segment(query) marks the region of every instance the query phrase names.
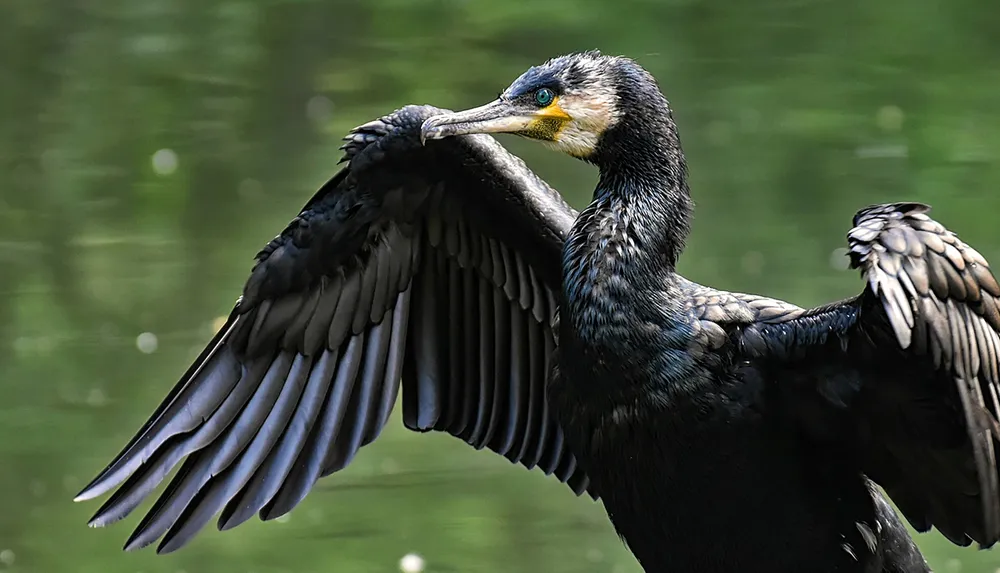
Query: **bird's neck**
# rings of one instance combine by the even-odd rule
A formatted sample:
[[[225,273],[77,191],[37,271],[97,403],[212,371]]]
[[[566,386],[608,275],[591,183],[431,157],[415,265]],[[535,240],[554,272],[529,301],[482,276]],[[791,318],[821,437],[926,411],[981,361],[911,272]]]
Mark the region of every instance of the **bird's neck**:
[[[612,222],[636,247],[627,259],[631,265],[651,266],[646,270],[661,274],[673,272],[688,234],[692,207],[687,182],[687,168],[679,137],[668,102],[656,88],[644,84],[644,88],[626,91],[622,105],[630,111],[603,135],[597,153],[590,159],[599,167],[600,175],[591,210],[606,224]]]
[[[600,169],[600,178],[591,205],[583,211],[574,225],[564,249],[563,265],[566,308],[573,330],[590,346],[621,345],[633,348],[643,342],[649,342],[649,348],[663,349],[663,341],[637,341],[635,335],[643,331],[685,331],[684,300],[671,294],[680,287],[675,267],[688,233],[691,203],[686,180],[686,164],[666,101],[660,96],[661,107],[652,97],[635,104],[642,113],[630,114],[603,137],[599,153],[592,159]],[[676,341],[679,346],[687,343],[679,337]]]
[[[627,261],[634,266],[651,266],[646,270],[658,275],[673,273],[689,232],[689,226],[692,207],[686,179],[686,166],[680,148],[657,141],[644,141],[630,154],[623,153],[621,159],[602,167],[599,182],[594,194],[592,209],[599,214],[595,217],[611,223],[635,246]]]

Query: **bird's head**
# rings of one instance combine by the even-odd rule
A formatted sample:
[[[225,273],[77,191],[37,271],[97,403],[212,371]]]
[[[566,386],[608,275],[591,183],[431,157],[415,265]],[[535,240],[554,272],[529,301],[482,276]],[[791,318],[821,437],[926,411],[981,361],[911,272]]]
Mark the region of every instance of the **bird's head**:
[[[606,56],[594,51],[561,56],[529,69],[517,79],[492,102],[473,109],[431,117],[422,124],[421,133],[422,140],[439,139],[457,135],[481,133],[510,133],[546,142],[561,151],[582,159],[591,159],[597,151],[604,134],[622,118],[622,90],[637,77],[656,84],[644,70],[627,58]]]

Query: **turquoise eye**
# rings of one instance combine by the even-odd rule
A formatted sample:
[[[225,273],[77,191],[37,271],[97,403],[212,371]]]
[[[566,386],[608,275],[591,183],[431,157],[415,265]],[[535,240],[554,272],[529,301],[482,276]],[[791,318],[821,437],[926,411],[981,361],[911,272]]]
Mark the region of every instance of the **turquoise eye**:
[[[540,106],[548,106],[553,102],[555,98],[555,94],[550,89],[546,88],[541,88],[535,92],[534,97],[536,103]]]

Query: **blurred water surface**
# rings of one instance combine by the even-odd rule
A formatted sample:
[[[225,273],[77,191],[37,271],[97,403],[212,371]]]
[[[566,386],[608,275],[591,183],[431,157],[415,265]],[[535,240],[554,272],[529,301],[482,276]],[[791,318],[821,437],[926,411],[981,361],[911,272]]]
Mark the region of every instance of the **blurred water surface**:
[[[432,572],[519,571],[638,573],[597,504],[575,497],[562,485],[444,436],[408,433],[395,415],[384,438],[362,451],[349,469],[323,482],[286,520],[264,524],[254,521],[226,534],[207,529],[191,546],[171,556],[118,551],[139,516],[106,530],[89,530],[84,524],[99,503],[73,504],[69,500],[132,434],[212,334],[213,322],[231,309],[257,249],[276,234],[334,169],[340,137],[349,128],[410,102],[457,108],[484,103],[527,67],[557,53],[592,48],[634,56],[657,76],[674,106],[690,164],[697,216],[682,271],[695,280],[734,290],[763,292],[807,305],[852,294],[862,286],[855,273],[844,272],[843,238],[855,210],[874,201],[917,200],[932,203],[938,218],[1000,265],[1000,66],[1000,15],[989,0],[841,0],[675,0],[625,3],[548,0],[529,4],[454,0],[324,0],[4,0],[0,10],[0,570],[87,573],[394,571],[404,553],[417,552]],[[590,167],[506,136],[505,142],[578,206],[585,204],[597,176]],[[952,547],[934,533],[918,538],[937,571],[991,573],[1000,567],[1000,554]]]

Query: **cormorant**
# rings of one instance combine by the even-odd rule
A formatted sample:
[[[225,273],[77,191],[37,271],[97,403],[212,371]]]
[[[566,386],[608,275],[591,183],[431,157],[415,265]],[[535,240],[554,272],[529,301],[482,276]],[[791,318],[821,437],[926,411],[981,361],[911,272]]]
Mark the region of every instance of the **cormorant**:
[[[526,71],[492,103],[460,113],[413,105],[353,130],[345,146],[348,165],[321,188],[286,229],[262,250],[230,318],[132,441],[76,499],[90,499],[121,485],[90,522],[98,527],[123,518],[183,459],[184,465],[125,545],[133,550],[164,536],[159,551],[177,550],[220,510],[219,528],[229,529],[256,514],[267,520],[292,510],[318,478],[347,466],[359,448],[375,439],[387,420],[402,382],[403,421],[410,430],[441,430],[531,468],[535,466],[602,501],[613,524],[647,572],[928,572],[927,565],[877,483],[918,532],[935,527],[956,545],[992,546],[1000,537],[997,447],[1000,436],[1000,288],[983,257],[927,215],[928,207],[915,203],[878,204],[858,211],[848,236],[850,262],[866,280],[860,295],[809,310],[762,296],[720,291],[685,279],[676,272],[692,210],[685,163],[671,109],[652,76],[631,59],[588,52],[559,57]],[[513,133],[542,141],[597,166],[601,175],[590,206],[578,214],[487,133]]]

